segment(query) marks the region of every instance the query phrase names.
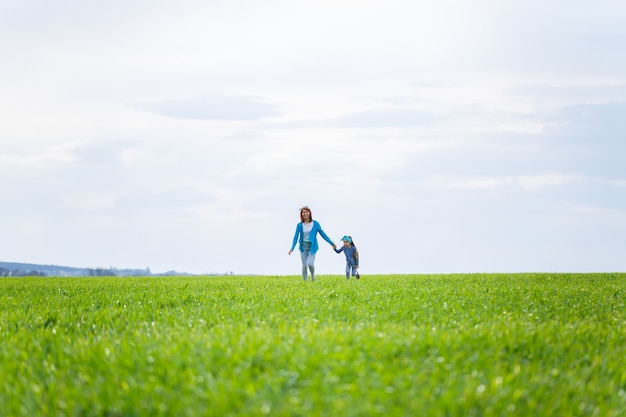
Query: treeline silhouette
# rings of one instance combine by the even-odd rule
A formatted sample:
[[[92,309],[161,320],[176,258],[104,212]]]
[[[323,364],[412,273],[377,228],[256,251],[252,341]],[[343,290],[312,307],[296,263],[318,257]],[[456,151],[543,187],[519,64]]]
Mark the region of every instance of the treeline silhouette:
[[[7,262],[0,262],[0,277],[7,277],[11,276],[15,277],[34,276],[56,276],[71,277],[92,276],[96,277],[113,276],[149,276],[153,275],[149,268],[143,269],[128,269],[106,268],[80,268],[51,265],[26,264]]]
[[[0,276],[6,277],[9,276],[45,276],[45,273],[38,271],[33,270],[29,271],[21,270],[19,269],[15,270],[11,270],[4,268],[0,268]]]

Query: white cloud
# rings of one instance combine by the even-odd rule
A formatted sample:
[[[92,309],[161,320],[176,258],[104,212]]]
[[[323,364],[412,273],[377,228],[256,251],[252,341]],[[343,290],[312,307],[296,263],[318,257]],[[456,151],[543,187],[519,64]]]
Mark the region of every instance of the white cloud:
[[[75,210],[103,210],[115,208],[118,201],[125,193],[125,191],[91,191],[93,192],[70,193],[60,196],[61,203],[60,207]]]
[[[256,98],[244,97],[236,97],[208,95],[181,100],[170,100],[162,102],[141,104],[140,107],[168,117],[184,119],[213,120],[255,120],[266,117],[278,116],[278,114],[270,105]]]
[[[531,189],[560,186],[568,183],[589,180],[582,176],[574,174],[567,174],[549,173],[547,174],[515,176],[482,177],[474,178],[440,178],[436,177],[425,181],[425,184],[431,187],[445,187],[475,189],[495,189],[500,188],[527,189]]]
[[[9,154],[0,154],[0,170],[5,171],[8,173],[10,169],[21,168],[43,168],[51,166],[57,166],[63,164],[72,163],[75,159],[70,155],[65,153],[51,152],[23,155]]]

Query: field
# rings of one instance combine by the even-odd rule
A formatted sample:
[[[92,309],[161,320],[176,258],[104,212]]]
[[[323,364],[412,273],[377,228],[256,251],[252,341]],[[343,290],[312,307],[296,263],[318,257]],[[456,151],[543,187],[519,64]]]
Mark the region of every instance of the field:
[[[320,276],[315,283],[294,277],[30,278],[0,278],[0,416],[532,416],[626,416],[626,273],[614,274],[499,274],[367,276],[358,281],[337,276]]]

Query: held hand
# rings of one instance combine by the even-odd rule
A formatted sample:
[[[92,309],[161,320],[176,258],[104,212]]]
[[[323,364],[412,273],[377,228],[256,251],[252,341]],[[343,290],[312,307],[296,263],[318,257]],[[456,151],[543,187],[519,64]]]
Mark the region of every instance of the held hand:
[[[333,244],[332,246],[335,251],[337,247],[336,244]]]
[[[291,255],[292,251],[293,250],[289,250],[288,254]]]

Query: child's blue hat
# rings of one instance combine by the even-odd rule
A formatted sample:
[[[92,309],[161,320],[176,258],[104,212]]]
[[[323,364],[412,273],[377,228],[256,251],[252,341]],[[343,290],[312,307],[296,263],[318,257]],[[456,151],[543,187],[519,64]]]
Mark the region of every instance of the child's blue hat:
[[[342,241],[346,241],[350,243],[352,243],[352,240],[350,236],[349,236],[346,235],[341,238]]]

